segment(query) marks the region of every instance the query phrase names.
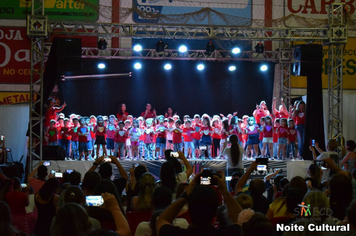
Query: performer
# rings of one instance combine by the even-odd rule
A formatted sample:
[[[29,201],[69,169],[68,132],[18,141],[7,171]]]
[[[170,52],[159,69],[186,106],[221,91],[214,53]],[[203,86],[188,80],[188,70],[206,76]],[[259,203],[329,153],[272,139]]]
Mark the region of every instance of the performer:
[[[102,116],[98,116],[97,119],[97,124],[94,128],[94,132],[96,135],[96,139],[95,144],[97,145],[96,154],[96,158],[100,157],[99,156],[100,145],[101,146],[102,146],[104,156],[107,156],[106,145],[105,136],[106,132],[106,128],[104,125],[104,120]]]
[[[297,157],[301,158],[303,154],[302,155],[304,142],[305,126],[305,115],[306,117],[305,110],[305,102],[303,101],[299,101],[298,105],[297,103],[297,107],[294,111],[292,117],[293,115],[293,119],[295,119],[295,123],[297,132],[298,144],[299,156]]]
[[[45,131],[49,128],[51,119],[52,120],[57,120],[57,113],[60,113],[66,106],[66,102],[64,102],[62,106],[58,107],[55,106],[55,101],[53,98],[49,98],[47,101],[47,109],[45,113],[44,125]]]
[[[126,105],[123,103],[119,105],[119,110],[116,116],[118,120],[118,121],[122,121],[124,122],[127,118],[129,115],[129,114],[126,110]]]
[[[263,147],[261,152],[262,156],[266,158],[267,156],[267,146],[268,146],[270,158],[273,158],[273,135],[274,129],[272,120],[271,116],[266,116],[265,118],[266,122],[264,126],[262,126],[263,139],[262,144],[263,142]]]
[[[253,113],[253,117],[255,118],[257,124],[260,124],[260,119],[263,117],[270,115],[270,113],[267,108],[266,106],[266,102],[261,100],[260,105],[257,105],[256,103],[256,108]]]
[[[151,111],[152,107],[150,103],[147,103],[146,108],[146,110],[145,111],[141,113],[141,116],[145,119],[151,118],[155,118],[157,115],[155,109],[152,110],[154,111]]]
[[[254,150],[254,154],[250,157],[257,157],[258,153],[259,135],[259,131],[260,133],[259,127],[256,123],[255,118],[251,116],[251,117],[248,118],[248,123],[245,129],[245,133],[246,133],[248,137],[247,143],[246,157],[249,154],[253,146]]]
[[[146,120],[146,126],[144,130],[144,135],[145,153],[145,160],[153,160],[154,143],[154,139],[155,131],[152,125],[153,123],[153,119],[150,118]]]
[[[156,141],[156,157],[159,158],[164,158],[164,155],[166,143],[166,132],[168,129],[169,128],[165,125],[164,124],[164,117],[165,116],[162,115],[158,116],[158,120],[159,124],[156,127],[156,136],[157,134]]]
[[[211,150],[212,140],[211,136],[212,132],[212,127],[211,129],[209,117],[203,115],[202,128],[201,126],[200,133],[202,136],[200,143],[201,146],[205,146],[206,148],[207,154],[209,159],[213,159],[211,157]],[[201,156],[204,157],[204,155]]]

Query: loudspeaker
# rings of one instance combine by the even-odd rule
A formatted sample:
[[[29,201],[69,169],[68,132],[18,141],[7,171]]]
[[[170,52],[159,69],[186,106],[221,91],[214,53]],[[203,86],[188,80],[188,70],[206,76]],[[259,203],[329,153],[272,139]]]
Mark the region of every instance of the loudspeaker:
[[[57,52],[57,69],[60,71],[69,71],[67,72],[76,71],[80,71],[81,69],[81,39],[77,39],[75,38],[71,39],[65,38],[59,38],[57,42],[56,48]]]
[[[66,154],[66,153],[65,149],[61,146],[55,145],[57,146],[43,146],[43,154],[42,159],[45,160],[65,160]]]
[[[311,71],[316,70],[322,70],[322,60],[323,56],[322,51],[322,46],[318,45],[301,45],[294,48],[294,57],[295,61],[293,64],[293,72],[295,76],[307,76]]]

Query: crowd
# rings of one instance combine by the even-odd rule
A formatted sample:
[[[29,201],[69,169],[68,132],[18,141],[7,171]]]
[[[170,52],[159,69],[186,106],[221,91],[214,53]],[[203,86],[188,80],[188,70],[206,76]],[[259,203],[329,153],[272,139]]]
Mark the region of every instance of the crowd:
[[[224,158],[223,154],[228,142],[228,137],[234,133],[238,138],[238,142],[244,149],[244,157],[262,157],[274,159],[280,159],[301,157],[301,152],[304,141],[305,103],[302,101],[298,101],[287,109],[281,98],[281,104],[277,110],[275,97],[272,106],[272,113],[268,110],[264,101],[257,105],[251,116],[243,115],[241,119],[237,117],[237,111],[226,116],[222,114],[212,116],[195,114],[192,118],[185,114],[181,119],[170,107],[164,115],[158,115],[151,105],[147,103],[146,110],[138,117],[134,117],[127,112],[125,104],[120,104],[118,115],[83,117],[77,114],[71,114],[68,118],[61,112],[66,105],[59,107],[55,106],[53,98],[48,100],[44,124],[46,145],[60,145],[66,150],[67,158],[75,160],[83,160],[94,159],[101,155],[112,155],[122,158],[137,159],[142,158],[149,160],[163,158],[165,149],[172,149],[176,151],[183,151],[188,158]]]
[[[328,227],[330,232],[313,232],[317,235],[356,235],[356,195],[355,142],[351,141],[347,145],[348,152],[343,161],[352,172],[342,169],[333,162],[331,151],[324,152],[316,159],[322,161],[322,168],[317,161],[309,166],[305,177],[295,176],[290,179],[284,178],[278,169],[263,178],[250,178],[251,174],[255,171],[259,163],[253,161],[245,173],[236,170],[232,174],[232,178],[227,186],[223,172],[206,169],[194,174],[193,169],[183,152],[165,151],[159,177],[153,176],[144,164],[132,166],[128,174],[122,167],[118,158],[114,156],[109,156],[111,162],[105,162],[106,156],[101,156],[94,161],[92,166],[85,174],[83,178],[79,172],[63,173],[63,178],[56,178],[48,173],[47,167],[41,162],[27,178],[27,186],[22,184],[18,178],[7,178],[1,173],[0,210],[0,231],[3,236],[25,235],[46,236],[60,236],[133,235],[138,236],[151,235],[168,236],[181,235],[241,235],[246,236],[263,235],[267,236],[280,235],[308,235],[308,230],[301,232],[291,232],[279,229],[283,226],[306,226],[311,224],[320,227]],[[238,146],[237,135],[232,135],[230,141],[232,145],[224,150],[229,150],[228,159],[232,158],[231,162],[238,165],[241,159],[243,149]],[[329,178],[323,182],[323,168],[330,169]],[[113,177],[113,164],[119,170],[120,176]],[[344,230],[347,232],[333,232],[336,230]],[[329,141],[328,147],[333,144]]]

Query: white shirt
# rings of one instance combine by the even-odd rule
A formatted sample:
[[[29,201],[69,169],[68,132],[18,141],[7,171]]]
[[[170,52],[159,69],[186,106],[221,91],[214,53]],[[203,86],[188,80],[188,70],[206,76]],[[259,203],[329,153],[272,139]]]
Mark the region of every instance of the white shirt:
[[[143,221],[138,225],[136,230],[135,232],[135,236],[151,236],[152,232],[151,228],[150,227],[150,222]],[[184,229],[187,229],[189,225],[185,218],[175,218],[173,222],[173,226],[177,226]]]
[[[315,159],[318,160],[323,160],[331,157],[329,156],[334,154],[338,155],[336,152],[332,151],[327,151],[322,153]]]
[[[222,155],[226,157],[227,161],[227,168],[238,168],[243,169],[243,165],[242,158],[244,151],[244,150],[239,144],[240,154],[238,158],[238,163],[235,167],[232,162],[231,151],[231,147],[227,147],[224,151]]]

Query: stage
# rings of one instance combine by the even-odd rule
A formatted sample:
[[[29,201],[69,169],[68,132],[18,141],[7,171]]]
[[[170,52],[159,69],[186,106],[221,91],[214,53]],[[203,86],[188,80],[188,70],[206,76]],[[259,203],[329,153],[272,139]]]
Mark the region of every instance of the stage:
[[[255,171],[251,174],[251,178],[262,178],[268,174],[273,173],[277,169],[282,169],[283,171],[282,175],[290,179],[295,176],[307,177],[307,172],[308,166],[313,163],[312,161],[302,160],[270,160],[268,163],[268,171],[260,172],[262,171]],[[85,174],[92,165],[93,161],[59,161],[51,160],[51,166],[48,167],[49,170],[54,170],[57,172],[63,172],[68,169],[75,170],[81,173],[83,179]],[[188,160],[193,167],[193,173],[198,173],[204,168],[210,168],[214,171],[221,170],[226,174],[226,160],[217,159],[215,160],[204,160],[199,159],[195,160]],[[156,179],[159,179],[160,168],[164,160],[152,160],[148,161],[142,160],[119,160],[124,169],[129,173],[129,169],[136,163],[146,165],[149,171],[153,174]],[[243,164],[246,171],[253,159],[249,160],[243,160]],[[119,173],[115,165],[113,165],[114,171],[114,175],[118,177]],[[39,161],[33,161],[33,169],[38,165]],[[327,178],[324,175],[328,173],[324,173],[323,179]]]

